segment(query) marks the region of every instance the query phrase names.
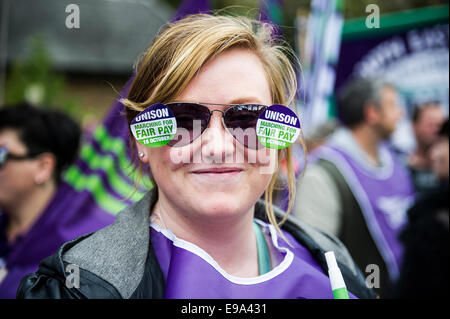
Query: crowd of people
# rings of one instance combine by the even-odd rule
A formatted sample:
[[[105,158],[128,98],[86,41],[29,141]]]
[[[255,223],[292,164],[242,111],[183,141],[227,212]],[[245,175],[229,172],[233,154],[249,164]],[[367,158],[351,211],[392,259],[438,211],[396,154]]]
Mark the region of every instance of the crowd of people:
[[[424,207],[429,217],[435,214],[435,204],[448,215],[445,192],[448,184],[448,175],[445,171],[445,153],[438,136],[445,136],[445,113],[443,107],[435,103],[419,104],[414,110],[412,120],[417,147],[411,154],[400,153],[389,141],[401,118],[405,115],[399,105],[398,95],[395,86],[380,79],[355,79],[343,87],[338,93],[338,120],[341,125],[311,152],[312,162],[299,182],[294,213],[297,218],[338,237],[345,245],[362,271],[374,280],[369,283],[381,298],[409,296],[407,290],[396,286],[405,286],[405,281],[417,286],[417,279],[406,275],[409,267],[417,267],[417,261],[403,259],[415,258],[404,254],[405,249],[411,254],[421,246],[412,244],[411,238],[418,240],[421,235],[411,230],[412,216],[416,201],[423,201],[429,192],[439,192],[440,204],[427,199]],[[424,262],[442,271],[427,273],[427,267],[421,268],[422,273],[416,275],[424,280],[423,285],[434,280],[444,282],[448,275],[440,266],[445,264],[445,258],[440,261],[426,258],[427,254],[433,254],[434,248],[424,252]],[[436,247],[440,246],[440,257],[448,256],[448,243],[441,238],[434,243]],[[428,225],[430,233],[434,233],[436,225]],[[400,274],[403,279],[398,283]]]
[[[129,92],[122,100],[128,125],[147,108],[174,102],[170,108],[179,128],[190,131],[186,139],[156,147],[138,143],[130,132],[130,148],[136,153],[141,172],[149,172],[154,186],[144,197],[119,213],[115,219],[79,211],[77,216],[68,214],[58,199],[58,187],[64,169],[75,161],[80,143],[80,127],[61,112],[25,105],[0,108],[0,298],[238,298],[242,299],[295,298],[333,298],[325,252],[334,252],[350,298],[414,298],[417,291],[440,297],[448,296],[448,198],[449,160],[448,121],[443,107],[433,102],[417,106],[412,118],[417,147],[412,154],[401,154],[388,142],[404,113],[398,103],[396,86],[381,79],[352,79],[337,94],[338,122],[309,154],[307,167],[296,183],[291,145],[284,149],[269,149],[229,133],[238,128],[254,129],[262,109],[275,104],[293,108],[297,89],[296,68],[288,51],[273,39],[273,30],[269,24],[244,18],[201,14],[168,23],[139,61]],[[273,204],[273,199],[282,161],[286,161],[289,191],[287,212]],[[66,268],[71,265],[77,266],[78,281],[68,283]],[[185,150],[183,163],[173,161],[173,152]],[[200,122],[200,130],[196,133],[190,120]]]
[[[0,298],[15,298],[20,280],[26,275],[37,270],[40,261],[52,254],[64,243],[86,232],[91,232],[112,223],[113,217],[88,210],[71,210],[67,207],[77,205],[63,196],[62,179],[63,172],[76,160],[81,138],[81,128],[74,120],[62,112],[22,103],[14,106],[6,106],[0,109]]]

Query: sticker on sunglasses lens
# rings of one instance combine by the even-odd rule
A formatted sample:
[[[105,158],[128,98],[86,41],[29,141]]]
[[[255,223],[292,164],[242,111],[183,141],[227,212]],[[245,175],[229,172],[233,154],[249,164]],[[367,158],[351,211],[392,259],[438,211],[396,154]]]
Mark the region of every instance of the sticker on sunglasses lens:
[[[292,110],[285,106],[281,105],[272,105],[262,112],[258,119],[256,129],[258,139],[265,147],[273,149],[283,149],[289,146],[296,141],[300,133],[300,122],[298,117]]]
[[[133,120],[130,125],[131,130],[134,137],[139,143],[151,147],[159,147],[167,144],[174,138],[177,127],[176,120],[173,114],[169,108],[163,104],[159,103],[150,106],[136,116]]]

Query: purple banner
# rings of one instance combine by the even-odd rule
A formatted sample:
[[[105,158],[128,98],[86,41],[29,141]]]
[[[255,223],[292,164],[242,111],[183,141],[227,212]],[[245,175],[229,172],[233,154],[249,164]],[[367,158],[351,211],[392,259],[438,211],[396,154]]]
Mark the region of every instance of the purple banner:
[[[448,5],[413,10],[382,16],[380,20],[380,28],[368,28],[362,19],[359,23],[347,21],[344,27],[343,38],[337,68],[335,88],[338,90],[346,81],[353,78],[380,77],[396,86],[400,95],[400,104],[404,109],[407,115],[411,115],[414,106],[430,101],[435,101],[440,103],[447,113],[449,105],[449,38]],[[392,141],[401,150],[408,152],[415,146],[408,116],[399,125],[398,130],[394,133]]]
[[[210,5],[210,1],[208,0],[184,0],[179,7],[177,11],[174,15],[171,21],[175,21],[181,19],[186,16],[192,14],[206,13],[210,11],[211,10]]]

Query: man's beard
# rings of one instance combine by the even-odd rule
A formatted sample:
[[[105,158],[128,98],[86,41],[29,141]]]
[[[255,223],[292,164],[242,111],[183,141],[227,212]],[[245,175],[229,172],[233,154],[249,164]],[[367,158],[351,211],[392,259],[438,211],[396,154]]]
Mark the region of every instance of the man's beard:
[[[378,135],[380,136],[381,140],[385,141],[389,141],[395,131],[395,128],[393,129],[388,128],[381,125],[378,125],[377,128]]]

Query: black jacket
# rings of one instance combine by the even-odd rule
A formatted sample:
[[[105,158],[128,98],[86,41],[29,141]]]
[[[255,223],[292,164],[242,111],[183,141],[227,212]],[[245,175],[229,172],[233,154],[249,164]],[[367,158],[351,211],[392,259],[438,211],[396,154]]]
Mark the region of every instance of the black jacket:
[[[400,239],[405,247],[399,279],[395,286],[394,293],[389,297],[396,298],[448,298],[449,294],[448,286],[449,284],[449,199],[448,194],[449,188],[448,182],[433,189],[429,190],[418,197],[414,205],[409,209],[408,214],[409,222],[401,234]]]
[[[18,289],[17,298],[67,298],[71,299],[94,298],[163,298],[165,287],[164,278],[149,239],[149,211],[156,201],[156,195],[151,190],[146,196],[117,215],[116,221],[111,225],[93,233],[82,236],[61,246],[57,253],[42,261],[37,272],[23,278]],[[302,223],[292,217],[281,227],[307,248],[323,269],[324,273],[328,272],[324,252],[331,250],[334,251],[348,290],[359,298],[375,298],[374,292],[365,285],[365,279],[346,249],[339,240]],[[76,282],[65,283],[72,279],[68,266],[73,264],[77,265],[79,272],[79,287],[68,288]],[[264,202],[259,200],[255,208],[255,217],[267,221]],[[280,217],[285,213],[275,208],[276,215]]]

